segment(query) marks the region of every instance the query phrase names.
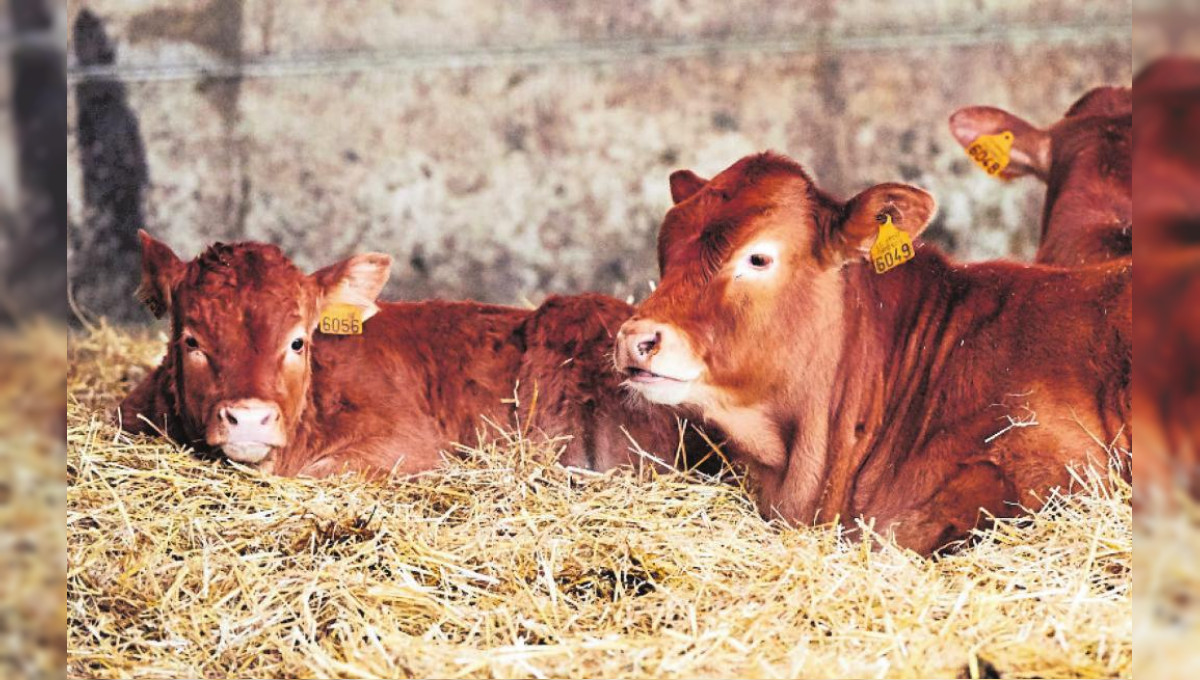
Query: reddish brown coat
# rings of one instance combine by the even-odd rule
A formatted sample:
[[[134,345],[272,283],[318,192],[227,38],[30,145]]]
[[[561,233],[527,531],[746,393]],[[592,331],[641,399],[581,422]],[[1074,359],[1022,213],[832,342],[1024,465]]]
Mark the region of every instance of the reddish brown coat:
[[[891,183],[869,189],[845,203],[820,191],[797,164],[766,153],[744,159],[708,182],[684,171],[671,178],[677,203],[664,220],[659,245],[663,281],[619,332],[615,364],[647,399],[698,413],[727,432],[756,481],[761,511],[797,522],[873,517],[878,531],[893,531],[901,544],[926,553],[968,534],[983,510],[998,516],[1013,515],[1053,488],[1070,486],[1069,465],[1108,462],[1102,442],[1129,449],[1130,381],[1132,354],[1131,262],[1070,270],[1008,263],[955,265],[930,246],[919,246],[914,260],[882,275],[875,274],[862,257],[875,240],[880,216],[890,214],[899,228],[916,237],[935,213],[933,198],[917,188]]]
[[[1137,500],[1160,500],[1178,486],[1200,498],[1200,141],[1200,61],[1188,58],[1170,58],[1153,62],[1136,77],[1133,89],[1137,108],[1134,164],[1138,195],[1135,210],[1138,226],[1137,272],[1135,276],[1136,331],[1135,340],[1135,413],[1137,452],[1134,461]]]
[[[650,413],[627,405],[609,361],[612,333],[633,311],[629,305],[598,295],[551,299],[537,311],[463,302],[375,303],[375,297],[386,281],[390,259],[381,255],[360,255],[306,277],[273,246],[251,243],[216,245],[186,264],[160,243],[143,234],[145,254],[142,296],[153,309],[171,314],[171,337],[163,363],[121,403],[122,427],[136,433],[153,429],[139,414],[181,442],[202,450],[223,450],[229,457],[284,475],[324,476],[345,471],[413,473],[435,467],[455,443],[475,444],[486,429],[483,418],[505,426],[515,425],[512,401],[519,377],[524,395],[519,421],[528,432],[567,436],[562,463],[599,469],[641,462],[620,430],[627,426],[640,445],[663,456],[673,455],[678,438],[675,417],[665,409]],[[335,336],[314,332],[320,308],[335,302],[358,305],[368,317],[361,335]]]
[[[1132,130],[1132,96],[1129,87],[1098,87],[1085,94],[1069,109],[1062,120],[1043,130],[999,108],[977,106],[960,109],[950,119],[951,132],[966,149],[980,136],[1012,131],[1015,137],[1009,167],[1000,174],[1005,180],[1030,174],[1048,184],[1036,262],[1066,266],[1090,264],[1131,256],[1133,215]]]

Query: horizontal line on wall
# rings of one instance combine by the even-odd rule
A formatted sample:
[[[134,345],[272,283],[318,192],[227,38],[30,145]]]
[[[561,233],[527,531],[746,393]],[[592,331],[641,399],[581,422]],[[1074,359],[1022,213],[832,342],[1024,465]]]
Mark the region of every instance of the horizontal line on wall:
[[[725,38],[677,40],[658,39],[552,44],[527,47],[482,47],[460,50],[435,49],[320,53],[273,58],[259,57],[232,63],[215,59],[206,63],[84,66],[72,63],[67,72],[70,84],[102,80],[137,82],[246,78],[275,78],[314,75],[332,75],[380,70],[460,69],[493,66],[527,66],[578,63],[601,63],[656,59],[662,60],[742,54],[776,55],[802,53],[881,50],[920,50],[932,48],[990,45],[1062,44],[1093,44],[1118,41],[1132,42],[1132,19],[1101,24],[1019,26],[993,25],[977,29],[920,33],[899,33],[863,35],[737,36]]]

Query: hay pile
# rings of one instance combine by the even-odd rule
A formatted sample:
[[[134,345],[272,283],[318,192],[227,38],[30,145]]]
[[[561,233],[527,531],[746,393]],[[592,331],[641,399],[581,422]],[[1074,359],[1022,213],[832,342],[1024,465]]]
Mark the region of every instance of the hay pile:
[[[69,675],[86,677],[635,676],[696,677],[1130,677],[1132,673],[1132,518],[1127,487],[1054,499],[1032,522],[1002,524],[975,548],[936,562],[888,547],[875,552],[840,540],[834,529],[786,529],[762,520],[739,488],[681,476],[594,475],[546,465],[551,447],[511,438],[500,445],[469,451],[437,473],[385,484],[267,478],[224,462],[203,462],[156,440],[131,440],[108,425],[106,411],[154,359],[162,341],[137,339],[104,328],[72,342],[68,394]]]

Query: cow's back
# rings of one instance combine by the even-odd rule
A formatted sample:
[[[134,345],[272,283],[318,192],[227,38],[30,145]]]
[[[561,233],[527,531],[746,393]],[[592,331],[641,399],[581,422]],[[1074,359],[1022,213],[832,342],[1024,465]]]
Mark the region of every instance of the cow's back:
[[[504,425],[510,412],[505,400],[511,399],[524,347],[519,329],[529,314],[528,310],[466,302],[427,301],[414,303],[380,303],[380,312],[366,322],[364,334],[345,336],[318,335],[314,342],[314,410],[311,417],[315,448],[336,448],[339,437],[369,432],[404,443],[379,452],[378,456],[405,456],[417,470],[434,467],[442,452],[452,450],[454,444],[477,445],[486,429],[484,418]],[[374,466],[388,470],[387,461],[380,460]],[[296,463],[279,472],[288,474]]]

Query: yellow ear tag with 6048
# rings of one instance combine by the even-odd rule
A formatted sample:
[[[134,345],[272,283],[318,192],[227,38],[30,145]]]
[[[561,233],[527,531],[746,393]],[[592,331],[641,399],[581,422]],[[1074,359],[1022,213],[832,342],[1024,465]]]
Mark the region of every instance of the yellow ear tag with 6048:
[[[908,233],[904,232],[894,225],[891,215],[887,214],[881,224],[877,238],[870,251],[870,258],[876,274],[882,274],[916,257],[911,238]]]
[[[1014,141],[1014,134],[1010,131],[1005,131],[998,134],[980,136],[966,148],[966,152],[979,167],[992,176],[998,176],[1009,164],[1011,151]]]
[[[363,327],[362,309],[355,305],[340,303],[335,303],[327,306],[322,310],[319,323],[318,330],[322,333],[334,335],[358,335],[362,333]]]

